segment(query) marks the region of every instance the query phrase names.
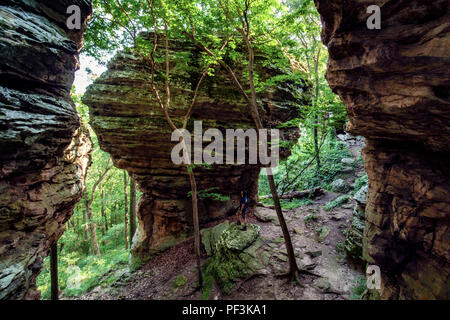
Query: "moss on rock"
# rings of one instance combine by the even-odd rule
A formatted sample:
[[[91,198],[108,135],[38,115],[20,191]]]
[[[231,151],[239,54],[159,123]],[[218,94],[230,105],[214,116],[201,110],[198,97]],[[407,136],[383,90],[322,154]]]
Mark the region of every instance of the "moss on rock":
[[[201,235],[208,235],[208,240],[203,239],[203,243],[214,249],[214,254],[206,263],[204,267],[205,278],[214,278],[224,294],[230,294],[238,278],[244,278],[249,276],[258,270],[264,268],[266,259],[263,259],[259,256],[265,252],[260,250],[264,243],[259,234],[260,230],[259,226],[251,224],[247,225],[247,231],[242,231],[240,226],[238,226],[234,223],[228,226],[228,222],[209,229],[209,231],[203,230]],[[219,239],[216,238],[219,230],[222,230]],[[218,239],[215,243],[210,240]]]

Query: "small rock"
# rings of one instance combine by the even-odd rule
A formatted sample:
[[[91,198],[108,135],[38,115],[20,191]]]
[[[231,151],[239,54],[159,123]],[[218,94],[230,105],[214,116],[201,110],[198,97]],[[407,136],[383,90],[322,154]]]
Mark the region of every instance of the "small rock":
[[[313,283],[313,287],[323,292],[326,292],[330,290],[331,286],[331,285],[328,279],[324,277],[323,277],[316,279]]]
[[[330,218],[333,220],[338,221],[344,218],[346,216],[342,213],[338,213],[334,215]]]
[[[306,254],[312,258],[314,258],[318,257],[322,255],[322,251],[320,250],[316,250],[318,251],[308,251],[304,254]]]
[[[327,237],[330,231],[329,227],[325,226],[323,226],[320,230],[320,235],[319,233],[318,241],[321,242]]]
[[[342,164],[346,165],[351,166],[355,164],[355,160],[352,158],[343,158],[341,161]]]
[[[337,179],[331,183],[330,187],[332,191],[340,193],[346,193],[350,191],[351,189],[350,185],[344,180],[342,179]]]
[[[275,211],[268,208],[260,208],[262,207],[258,208],[254,211],[254,214],[257,219],[258,220],[262,222],[275,222],[275,224],[278,220],[277,216]]]
[[[345,203],[347,204],[344,204],[343,203],[342,208],[347,209],[352,209],[353,208],[353,204],[351,203]]]
[[[286,262],[288,261],[288,257],[284,255],[280,254],[276,256],[278,260],[283,261],[281,262]]]

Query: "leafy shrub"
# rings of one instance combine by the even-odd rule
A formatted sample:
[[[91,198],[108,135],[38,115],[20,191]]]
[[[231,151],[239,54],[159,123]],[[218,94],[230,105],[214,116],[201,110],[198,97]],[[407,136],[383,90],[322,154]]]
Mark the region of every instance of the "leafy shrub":
[[[306,216],[305,217],[304,219],[305,223],[307,223],[317,220],[318,218],[316,214],[310,214]]]
[[[177,276],[172,285],[173,285],[174,288],[178,288],[185,285],[187,283],[187,279],[183,274],[179,274],[181,275]]]
[[[352,292],[353,294],[349,297],[352,299],[357,300],[361,299],[363,294],[366,290],[367,289],[366,282],[366,278],[363,276],[358,276],[355,282],[355,286],[353,287]]]
[[[275,181],[278,186],[278,191],[281,192],[285,185],[285,183],[294,177],[299,176],[292,185],[286,188],[285,192],[296,190],[303,190],[321,186],[322,187],[328,186],[345,167],[340,161],[344,158],[352,157],[345,144],[335,138],[333,134],[328,134],[322,146],[320,154],[321,165],[319,169],[314,158],[314,147],[310,140],[310,137],[303,138],[292,148],[290,157],[284,161],[281,162],[278,168],[278,172],[274,175]],[[259,181],[259,195],[265,195],[270,194],[270,188],[266,177],[261,175]]]
[[[355,194],[364,186],[368,184],[368,176],[369,175],[365,174],[364,175],[356,179],[354,185],[354,189],[353,194]]]
[[[314,203],[311,199],[305,198],[303,199],[294,199],[290,201],[282,200],[281,201],[280,200],[282,209],[284,209],[288,210],[297,208],[301,207]]]
[[[114,225],[110,228],[109,228],[105,235],[101,237],[101,241],[104,245],[101,248],[102,253],[118,247],[121,246],[125,247],[125,235],[124,237],[125,231],[125,226],[124,222],[119,224]]]
[[[341,205],[349,201],[349,196],[347,195],[342,195],[344,196],[340,196],[324,205],[324,209],[325,211],[329,211],[337,207],[340,207]]]

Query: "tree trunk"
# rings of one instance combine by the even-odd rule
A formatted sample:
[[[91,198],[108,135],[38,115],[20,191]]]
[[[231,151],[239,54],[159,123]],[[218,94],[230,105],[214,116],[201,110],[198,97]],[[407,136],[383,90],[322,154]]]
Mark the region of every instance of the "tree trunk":
[[[282,230],[289,261],[289,274],[292,279],[297,279],[299,269],[296,260],[291,238],[288,229],[286,222],[283,215],[277,190],[271,168],[267,166],[266,170],[271,192],[279,222]],[[256,126],[259,130],[263,129],[262,122],[258,112],[257,105],[256,91],[254,79],[254,50],[247,35],[244,32],[244,38],[247,44],[249,56],[249,76],[251,92],[251,99],[248,104]]]
[[[131,178],[130,181],[130,230],[130,249],[131,247],[134,235],[136,231],[136,210],[137,212],[136,203],[136,183]]]
[[[314,143],[315,151],[317,166],[317,171],[318,173],[321,165],[319,150],[318,133],[318,115],[317,115],[319,94],[319,71],[318,67],[320,59],[321,48],[319,43],[319,47],[317,55],[314,62],[315,74],[315,102],[314,127],[313,131],[314,139]]]
[[[269,183],[277,215],[283,235],[285,242],[285,246],[287,251],[289,262],[289,274],[291,278],[296,279],[298,274],[299,269],[295,257],[295,253],[293,247],[292,242],[288,228],[282,212],[279,197],[276,188],[271,168],[266,168],[267,176]]]
[[[51,283],[51,300],[58,300],[59,296],[58,275],[58,257],[57,246],[57,242],[56,242],[51,246],[50,255],[50,261]]]
[[[90,201],[89,203],[88,201],[86,210],[87,209],[89,224],[90,235],[93,254],[100,256],[100,252],[98,244],[98,241],[96,233],[96,225],[94,221],[93,216],[92,205]]]
[[[127,181],[127,173],[124,169],[123,173],[124,181],[124,198],[125,206],[124,204],[125,212],[125,247],[128,251],[128,224],[129,220],[128,213],[128,200]]]
[[[247,46],[248,51],[249,71],[249,80],[251,95],[249,98],[232,69],[223,62],[223,60],[219,60],[219,63],[226,68],[232,80],[247,102],[249,109],[251,115],[258,130],[263,129],[263,125],[258,112],[256,90],[254,78],[254,57],[255,59],[254,51],[249,38],[250,30],[239,29]],[[272,170],[269,166],[266,170],[269,183],[277,215],[283,234],[288,255],[290,268],[289,274],[292,279],[297,279],[299,269],[296,260],[291,238],[282,211],[276,187],[273,176]],[[249,26],[246,15],[244,17],[248,27]],[[223,9],[224,8],[223,3],[219,1]],[[234,21],[230,18],[232,22]]]
[[[314,126],[313,130],[314,144],[316,159],[317,167],[317,171],[318,173],[321,165],[319,150],[318,133],[317,124],[318,126],[318,119],[317,115],[314,115]]]
[[[101,198],[101,214],[103,219],[102,230],[102,234],[105,235],[108,230],[108,224],[105,207],[105,201],[104,190],[102,187]]]
[[[89,225],[87,215],[87,201],[85,201],[85,205],[86,205],[85,209],[83,211],[83,221],[85,236],[87,242],[89,243],[90,239],[89,232]],[[89,247],[89,254],[92,254],[92,247]]]

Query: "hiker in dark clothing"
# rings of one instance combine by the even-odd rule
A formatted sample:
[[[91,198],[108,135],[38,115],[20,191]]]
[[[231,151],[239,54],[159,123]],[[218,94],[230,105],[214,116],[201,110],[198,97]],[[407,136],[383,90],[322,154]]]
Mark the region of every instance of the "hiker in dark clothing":
[[[246,217],[247,207],[248,200],[246,191],[241,191],[241,195],[240,204],[239,208],[237,212],[238,221],[238,225],[240,225],[242,222],[244,226],[245,227],[241,230],[246,231],[247,229],[247,221]]]

